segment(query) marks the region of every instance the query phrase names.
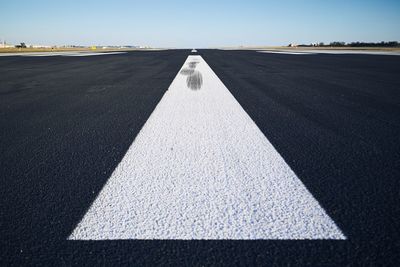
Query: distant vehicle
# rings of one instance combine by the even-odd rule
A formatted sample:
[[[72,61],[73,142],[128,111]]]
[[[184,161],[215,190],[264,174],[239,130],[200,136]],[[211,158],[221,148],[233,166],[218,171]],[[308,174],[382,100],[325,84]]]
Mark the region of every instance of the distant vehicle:
[[[17,48],[26,48],[27,47],[25,43],[19,43],[21,44],[14,46]]]

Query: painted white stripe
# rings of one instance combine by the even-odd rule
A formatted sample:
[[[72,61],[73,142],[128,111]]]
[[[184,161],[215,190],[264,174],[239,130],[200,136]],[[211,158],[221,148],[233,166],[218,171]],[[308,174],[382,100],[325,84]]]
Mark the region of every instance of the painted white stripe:
[[[73,56],[77,57],[88,56],[100,56],[109,55],[120,54],[124,54],[128,52],[101,52],[89,53],[85,53],[81,52],[83,53],[64,54],[61,56]]]
[[[310,52],[300,52],[284,51],[277,51],[265,50],[261,50],[256,52],[267,53],[281,54],[296,55],[307,55],[314,54],[316,53]]]
[[[400,56],[400,52],[396,51],[375,51],[351,50],[312,50],[313,53],[326,54],[339,54],[341,55],[345,54],[356,55],[383,55],[396,56]]]
[[[71,240],[137,239],[345,239],[344,235],[309,192],[291,169],[203,59],[199,56],[189,56],[181,71],[176,77],[104,187],[82,220],[70,236]]]
[[[52,52],[22,52],[20,53],[0,53],[0,56],[21,56],[25,57],[38,56],[58,56],[62,53]]]
[[[37,53],[27,54],[29,53],[20,54],[20,56],[31,57],[42,57],[55,56],[59,56],[63,54],[61,53],[54,53],[50,52],[47,52],[43,53]]]
[[[356,55],[360,54],[365,55],[384,55],[399,56],[400,52],[394,51],[377,51],[349,50],[320,50],[314,49],[316,50],[304,50],[290,51],[278,50],[280,51],[272,50],[260,50],[256,52],[267,53],[285,54],[300,55],[321,54],[335,54],[342,55],[347,54],[352,55]]]

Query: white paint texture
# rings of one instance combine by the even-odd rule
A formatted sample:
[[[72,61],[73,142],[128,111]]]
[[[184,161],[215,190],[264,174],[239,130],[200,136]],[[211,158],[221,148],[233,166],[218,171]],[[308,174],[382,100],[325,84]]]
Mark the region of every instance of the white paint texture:
[[[150,117],[86,214],[70,236],[71,240],[137,239],[346,239],[340,230],[325,212],[244,110],[203,59],[199,56],[189,56],[181,71],[176,77]],[[189,89],[187,84],[188,76],[194,73],[202,77],[202,86]]]

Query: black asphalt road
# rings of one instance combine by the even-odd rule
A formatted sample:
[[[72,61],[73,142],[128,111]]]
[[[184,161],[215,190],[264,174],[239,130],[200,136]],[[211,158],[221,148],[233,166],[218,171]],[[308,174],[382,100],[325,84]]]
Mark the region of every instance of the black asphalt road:
[[[0,172],[1,176],[0,197],[0,265],[53,265],[138,265],[255,265],[334,266],[353,265],[397,266],[400,262],[397,256],[399,247],[400,137],[400,57],[363,55],[291,55],[258,53],[253,51],[231,51],[203,50],[199,52],[319,202],[348,238],[346,241],[278,241],[274,240],[244,241],[66,241],[68,236],[83,216],[157,104],[189,54],[189,50],[170,50],[154,52],[133,52],[118,55],[83,57],[0,57]]]

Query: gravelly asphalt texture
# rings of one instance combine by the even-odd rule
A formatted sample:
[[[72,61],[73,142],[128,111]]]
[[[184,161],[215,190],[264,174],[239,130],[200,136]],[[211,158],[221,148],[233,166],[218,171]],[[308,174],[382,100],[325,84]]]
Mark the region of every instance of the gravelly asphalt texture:
[[[168,50],[148,52],[131,52],[126,54],[86,57],[1,57],[0,62],[0,170],[2,185],[0,189],[0,265],[158,265],[293,265],[297,266],[346,265],[399,265],[396,249],[399,243],[400,111],[400,57],[368,55],[291,55],[258,53],[254,51],[235,51],[203,50],[199,52],[257,125],[347,237],[345,241],[260,240],[254,241],[147,241],[141,240],[119,241],[66,241],[69,235],[88,209],[167,89],[190,52],[189,50]]]

